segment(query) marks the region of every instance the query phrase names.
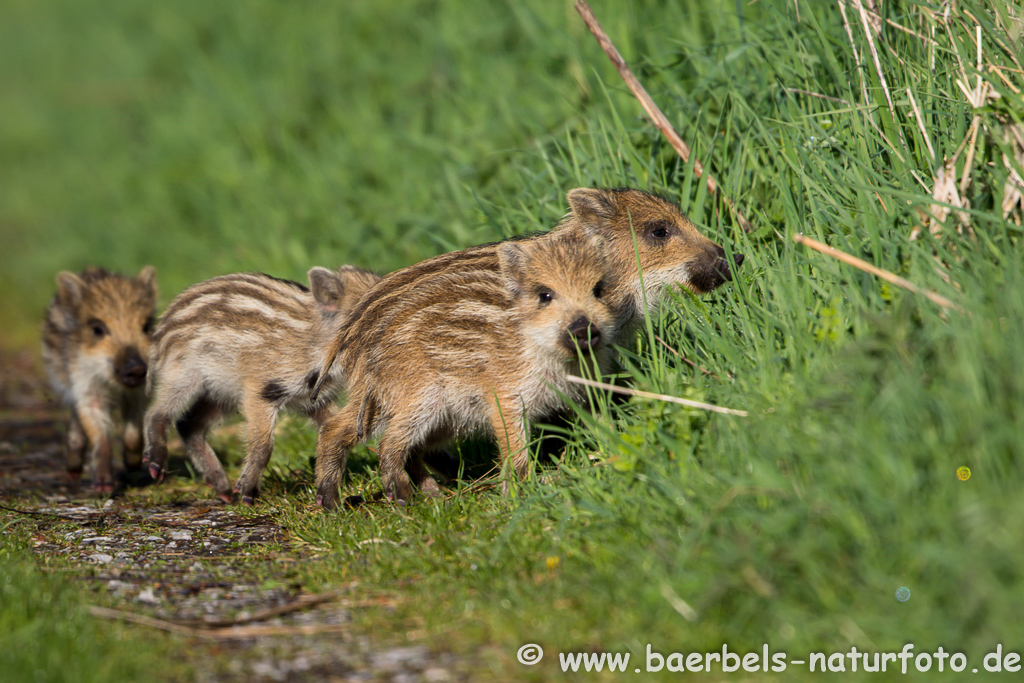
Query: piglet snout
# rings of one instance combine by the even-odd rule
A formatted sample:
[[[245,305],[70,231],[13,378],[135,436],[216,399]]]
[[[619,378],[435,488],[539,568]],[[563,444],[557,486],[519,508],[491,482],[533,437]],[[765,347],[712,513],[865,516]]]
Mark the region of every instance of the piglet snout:
[[[135,348],[128,348],[125,353],[123,360],[119,367],[117,375],[120,382],[125,386],[129,388],[134,388],[140,386],[145,380],[147,369],[147,365]]]
[[[574,350],[578,348],[582,351],[588,351],[600,344],[601,334],[599,330],[586,316],[580,315],[568,327],[566,331],[566,344],[570,349]]]

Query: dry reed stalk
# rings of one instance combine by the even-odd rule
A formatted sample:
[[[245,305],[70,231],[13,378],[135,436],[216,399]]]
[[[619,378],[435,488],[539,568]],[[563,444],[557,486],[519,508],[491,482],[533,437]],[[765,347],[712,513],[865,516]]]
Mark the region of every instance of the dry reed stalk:
[[[911,89],[908,87],[906,91],[911,104],[917,122],[920,130],[925,140],[928,150],[933,161],[937,158],[931,141],[924,124],[923,117],[914,97]]]
[[[938,294],[924,289],[909,281],[889,271],[877,267],[847,253],[829,246],[821,242],[800,234],[794,234],[793,239],[797,242],[882,279],[892,284],[924,296],[943,308],[963,311],[960,307],[949,299]]]
[[[899,127],[895,109],[879,58],[872,32],[872,24],[862,3],[861,0],[855,0],[855,5],[859,12],[865,32],[875,68],[893,119],[893,123],[900,135],[901,141],[906,149],[906,142],[903,138],[902,128]]]
[[[175,622],[179,625],[188,627],[209,629],[214,628],[224,628],[257,622],[311,608],[330,601],[338,599],[338,594],[333,592],[300,596],[294,600],[286,604],[259,610],[246,617],[239,617],[232,619],[223,619],[207,621],[199,620],[191,620]]]
[[[589,5],[583,0],[577,0],[575,8],[632,93],[637,99],[654,124],[662,133],[684,161],[690,163],[691,150],[683,140],[634,75],[610,39],[601,27]],[[719,186],[712,176],[706,172],[700,161],[695,158],[692,162],[695,175],[699,178],[704,177],[709,191],[714,195],[719,195],[745,232],[751,232],[754,228],[731,200],[719,191]]]
[[[126,611],[89,605],[88,610],[93,617],[128,622],[185,636],[213,640],[230,640],[274,636],[311,635],[321,633],[342,633],[351,631],[351,627],[345,624],[331,624],[319,623],[275,626],[271,625],[253,626],[240,625],[256,621],[255,617],[243,620],[224,620],[207,626],[201,622],[175,622]],[[333,593],[307,596],[287,605],[264,610],[259,613],[265,619],[314,606],[339,597]],[[374,607],[393,604],[394,600],[369,599],[350,603],[342,603],[344,607],[351,608]]]
[[[732,409],[692,400],[666,395],[636,390],[568,375],[567,380],[575,383],[594,388],[602,389],[616,393],[678,404],[690,407],[726,414],[748,417],[747,411]]]
[[[863,101],[865,105],[869,104],[866,87],[866,83],[862,70],[860,57],[857,50],[843,0],[837,0],[844,26],[846,32],[849,40],[856,65],[861,87]]]
[[[654,337],[661,345],[685,363],[704,374],[718,380],[716,375],[710,371],[698,365],[681,354],[667,343],[662,337],[655,335]]]

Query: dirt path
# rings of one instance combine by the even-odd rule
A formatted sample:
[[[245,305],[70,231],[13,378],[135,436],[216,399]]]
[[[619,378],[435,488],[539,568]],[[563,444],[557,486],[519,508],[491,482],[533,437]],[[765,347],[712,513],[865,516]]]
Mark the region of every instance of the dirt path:
[[[194,640],[190,660],[200,681],[352,680],[437,681],[471,680],[465,663],[419,645],[382,647],[351,628],[353,610],[386,606],[394,597],[365,591],[356,582],[323,594],[308,594],[294,579],[295,564],[313,556],[270,516],[243,515],[216,500],[196,500],[195,488],[175,502],[173,495],[160,496],[172,502],[140,502],[135,496],[107,499],[93,493],[88,484],[70,480],[64,470],[62,441],[67,412],[54,405],[29,353],[0,355],[0,502],[5,516],[18,515],[22,526],[28,524],[40,571],[58,572],[95,594],[110,596],[100,601],[117,607],[94,610],[97,619],[118,618],[138,623],[138,628],[174,632]]]

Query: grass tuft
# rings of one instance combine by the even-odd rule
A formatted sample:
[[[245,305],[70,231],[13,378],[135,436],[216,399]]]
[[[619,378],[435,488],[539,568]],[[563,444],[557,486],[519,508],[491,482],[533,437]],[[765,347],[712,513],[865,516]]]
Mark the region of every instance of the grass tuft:
[[[14,82],[0,93],[3,269],[5,344],[28,344],[56,271],[99,261],[128,271],[155,262],[165,299],[203,277],[250,268],[299,279],[310,265],[348,262],[388,272],[434,253],[553,226],[566,210],[565,192],[580,185],[637,186],[676,200],[708,235],[745,259],[732,282],[704,298],[674,296],[621,356],[636,389],[746,410],[747,419],[634,398],[579,415],[562,452],[509,499],[468,477],[446,497],[401,508],[378,502],[331,516],[313,511],[309,460],[316,435],[299,423],[283,428],[265,485],[265,506],[295,537],[322,553],[296,570],[311,591],[353,580],[402,595],[389,615],[365,614],[359,625],[384,638],[414,625],[439,649],[493,648],[496,671],[541,681],[557,673],[553,654],[529,671],[514,660],[525,641],[556,651],[690,652],[707,650],[812,652],[898,651],[906,644],[964,652],[973,666],[999,642],[1011,651],[1024,593],[1020,438],[1024,431],[1024,275],[1020,250],[1024,164],[1024,29],[1019,9],[998,0],[966,0],[954,4],[882,3],[877,16],[864,3],[594,2],[594,11],[636,75],[688,146],[755,226],[749,234],[663,140],[567,3],[355,2],[332,14],[315,4],[254,2],[242,9],[194,1],[163,7],[123,0],[98,13],[82,5],[16,3],[0,30],[0,59]],[[963,315],[791,242],[795,232],[812,238],[963,306]],[[365,494],[378,487],[372,451],[354,454],[346,494]],[[487,449],[460,443],[474,477],[490,469]],[[791,666],[787,678],[812,677]]]

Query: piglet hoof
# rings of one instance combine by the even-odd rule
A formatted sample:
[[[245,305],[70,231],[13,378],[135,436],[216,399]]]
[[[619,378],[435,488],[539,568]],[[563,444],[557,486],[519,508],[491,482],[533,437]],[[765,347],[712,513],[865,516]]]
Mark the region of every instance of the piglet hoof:
[[[252,507],[255,503],[255,497],[247,495],[243,495],[241,498],[241,502],[243,505]]]
[[[94,490],[102,494],[112,494],[115,486],[111,480],[105,480],[97,479],[93,485]]]
[[[396,489],[396,487],[388,487],[386,490],[386,499],[398,506],[405,506],[407,503],[406,498],[401,495]]]
[[[74,481],[78,481],[81,477],[82,473],[82,469],[67,469],[68,478]]]
[[[155,481],[162,481],[164,477],[164,473],[163,469],[159,464],[155,463],[150,463],[148,469],[150,477]]]
[[[429,498],[439,498],[443,497],[443,493],[440,489],[440,487],[435,479],[430,476],[426,476],[420,484],[422,494]]]
[[[331,496],[327,494],[318,493],[316,497],[317,505],[328,511],[332,511],[336,509],[338,505],[338,502],[336,496]]]

